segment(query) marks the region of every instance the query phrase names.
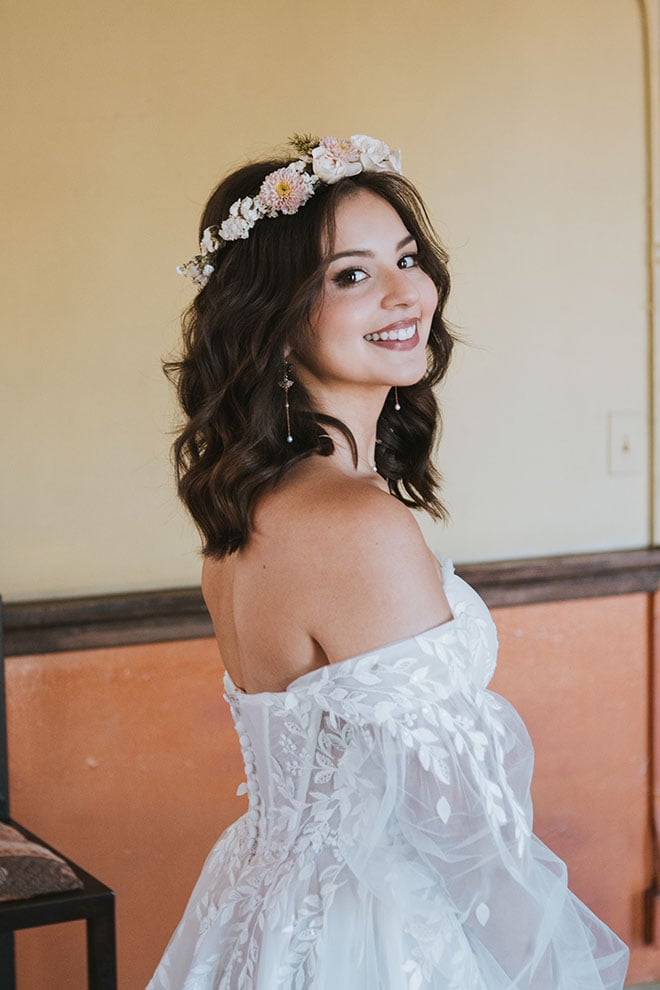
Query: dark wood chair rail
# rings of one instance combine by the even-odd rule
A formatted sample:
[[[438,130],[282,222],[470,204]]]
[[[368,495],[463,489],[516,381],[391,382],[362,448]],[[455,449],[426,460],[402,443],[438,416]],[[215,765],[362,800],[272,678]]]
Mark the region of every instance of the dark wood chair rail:
[[[206,637],[214,633],[198,587],[165,590],[5,603],[5,646],[7,655],[24,655]],[[480,593],[491,608],[535,603],[635,593],[653,593],[660,583],[660,548],[568,555],[457,565],[456,571]]]

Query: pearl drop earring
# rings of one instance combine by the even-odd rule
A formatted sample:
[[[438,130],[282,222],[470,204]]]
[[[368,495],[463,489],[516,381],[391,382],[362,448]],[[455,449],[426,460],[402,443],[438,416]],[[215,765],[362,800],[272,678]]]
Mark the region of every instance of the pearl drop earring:
[[[290,418],[290,410],[288,397],[288,393],[294,382],[293,380],[289,378],[288,373],[292,365],[285,361],[285,374],[282,380],[277,383],[284,390],[285,404],[285,410],[287,430],[286,440],[288,444],[293,442]]]

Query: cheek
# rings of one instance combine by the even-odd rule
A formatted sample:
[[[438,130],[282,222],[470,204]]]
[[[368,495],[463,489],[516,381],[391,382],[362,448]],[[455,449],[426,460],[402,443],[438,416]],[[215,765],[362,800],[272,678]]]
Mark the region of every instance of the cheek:
[[[354,338],[357,330],[365,325],[366,317],[364,313],[369,311],[369,305],[357,300],[355,296],[347,295],[326,296],[325,302],[318,314],[316,322],[312,324],[310,345],[313,350],[330,355],[337,349],[344,349]]]
[[[429,275],[425,275],[424,304],[426,309],[433,313],[434,313],[437,308],[439,299],[437,288]]]
[[[322,298],[313,310],[310,316],[309,327],[310,341],[315,342],[332,335],[334,328],[343,322],[343,309],[342,305],[343,299],[330,289],[324,293]]]
[[[324,307],[324,311],[310,328],[298,341],[295,348],[291,351],[294,366],[303,366],[317,376],[323,372],[333,361],[338,336],[333,327],[337,325],[341,325],[341,321],[333,320],[329,307]]]

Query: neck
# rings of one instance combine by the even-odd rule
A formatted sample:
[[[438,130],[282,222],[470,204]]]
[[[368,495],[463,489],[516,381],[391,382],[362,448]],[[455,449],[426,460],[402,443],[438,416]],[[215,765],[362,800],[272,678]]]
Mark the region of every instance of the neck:
[[[353,396],[340,406],[336,402],[319,405],[322,411],[338,419],[346,425],[354,438],[357,457],[357,473],[367,476],[376,474],[377,455],[376,451],[378,442],[377,425],[384,401],[389,389],[382,388],[376,400],[357,402]],[[324,426],[324,431],[333,440],[335,447],[333,459],[347,473],[354,475],[356,471],[355,456],[346,437],[338,430],[330,426]]]
[[[367,477],[374,477],[378,474],[376,448],[378,440],[374,439],[373,445],[360,444],[357,448],[357,459],[347,439],[340,431],[330,427],[326,435],[333,441],[334,447],[333,461],[348,474],[353,475],[357,474]]]
[[[328,383],[320,380],[301,363],[296,365],[295,355],[291,358],[294,370],[292,376],[303,384],[312,398],[315,409],[342,422],[350,431],[355,441],[359,473],[376,477],[376,473],[373,469],[376,462],[377,424],[391,388],[388,384],[337,382]],[[354,458],[349,443],[341,432],[323,423],[323,432],[330,436],[335,446],[333,461],[348,474],[355,475],[356,470]]]

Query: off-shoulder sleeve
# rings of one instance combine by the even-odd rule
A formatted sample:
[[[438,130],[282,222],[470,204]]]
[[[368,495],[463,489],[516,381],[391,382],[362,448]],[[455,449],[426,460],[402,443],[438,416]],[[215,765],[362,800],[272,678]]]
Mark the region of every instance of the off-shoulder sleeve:
[[[416,933],[416,952],[407,963],[410,988],[423,985],[450,958],[447,986],[547,990],[620,990],[627,970],[627,947],[568,890],[564,865],[532,832],[532,808],[529,789],[533,762],[532,746],[524,726],[514,709],[500,697],[476,685],[470,671],[470,645],[459,621],[444,630],[391,647],[381,656],[377,652],[316,680],[313,690],[329,721],[349,723],[355,737],[335,778],[338,795],[346,794],[340,835],[343,855],[357,877]],[[358,781],[360,799],[351,803]]]

